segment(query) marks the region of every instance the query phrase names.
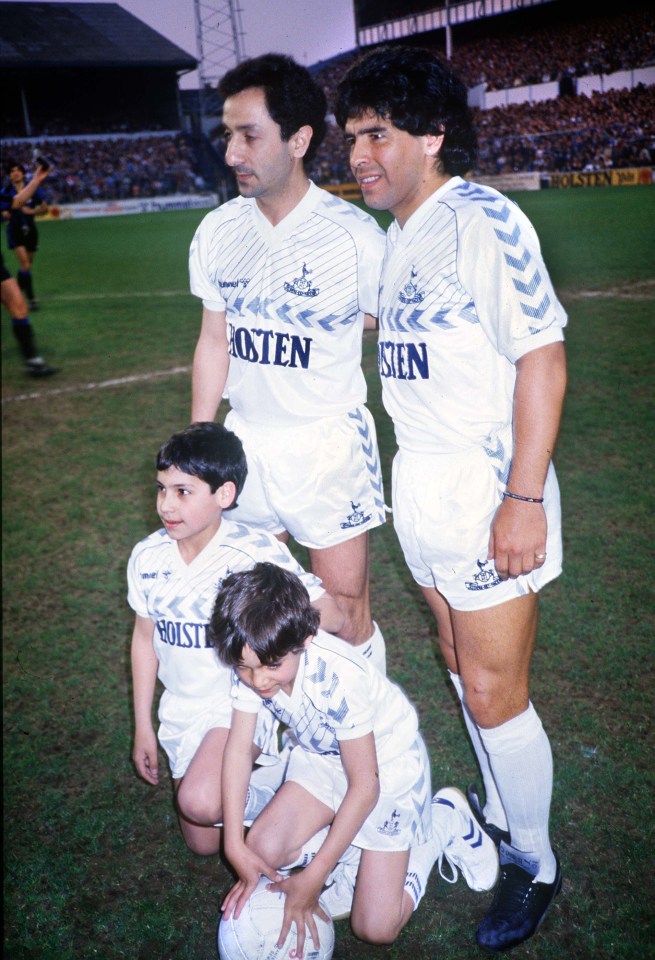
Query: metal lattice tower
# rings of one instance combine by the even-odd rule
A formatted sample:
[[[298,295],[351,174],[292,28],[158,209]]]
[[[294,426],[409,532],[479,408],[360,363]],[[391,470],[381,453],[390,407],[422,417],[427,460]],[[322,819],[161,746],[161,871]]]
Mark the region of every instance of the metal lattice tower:
[[[215,111],[216,99],[213,92],[219,79],[230,69],[245,59],[244,35],[241,20],[241,8],[237,0],[194,0],[197,54],[199,62],[199,73],[203,116]]]

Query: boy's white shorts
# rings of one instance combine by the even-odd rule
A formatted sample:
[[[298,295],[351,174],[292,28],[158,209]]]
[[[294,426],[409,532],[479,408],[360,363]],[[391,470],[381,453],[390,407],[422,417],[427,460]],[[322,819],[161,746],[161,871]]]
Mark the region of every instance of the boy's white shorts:
[[[244,446],[248,463],[248,476],[236,508],[227,512],[226,517],[278,534],[286,530],[301,544],[309,548],[323,549],[346,541],[385,522],[383,486],[374,421],[369,411],[363,406],[344,415],[287,426],[269,426],[247,422],[234,411],[229,411],[224,425],[239,436]]]
[[[455,610],[476,610],[494,606],[530,592],[536,592],[562,572],[561,512],[559,490],[553,465],[549,468],[543,496],[548,527],[546,560],[541,567],[524,576],[503,581],[497,576],[493,561],[487,559],[491,523],[505,487],[496,474],[492,462],[483,449],[478,447],[452,454],[417,454],[399,450],[394,460],[392,472],[392,496],[394,524],[406,561],[416,582],[423,587],[436,587]]]
[[[380,851],[401,851],[425,842],[431,835],[431,785],[429,760],[423,739],[419,734],[413,745],[400,756],[380,768],[380,796],[375,807],[353,840],[351,845],[365,849]],[[339,755],[318,755],[297,746],[292,750],[285,779],[296,782],[321,802],[336,812],[343,800],[349,784]]]
[[[232,713],[231,699],[227,697],[197,698],[176,696],[165,690],[160,700],[158,715],[160,723],[157,737],[168,757],[172,778],[178,779],[184,776],[190,763],[208,731],[215,728],[230,729]],[[279,753],[277,739],[278,721],[269,711],[260,710],[258,716],[254,742],[261,750],[263,756],[277,757]]]

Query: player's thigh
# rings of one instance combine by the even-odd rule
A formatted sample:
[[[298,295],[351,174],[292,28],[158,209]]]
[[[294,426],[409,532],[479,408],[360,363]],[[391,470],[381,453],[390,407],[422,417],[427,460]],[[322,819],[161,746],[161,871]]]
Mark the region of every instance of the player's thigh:
[[[350,539],[330,547],[322,549],[309,548],[309,552],[312,570],[321,580],[325,588],[333,597],[356,600],[366,596],[368,591],[369,567],[369,540],[368,533],[362,533]]]
[[[457,666],[466,692],[466,702],[477,723],[484,727],[496,726],[527,709],[529,696],[529,672],[536,636],[538,616],[538,595],[533,592],[497,605],[474,611],[451,610]]]
[[[286,780],[253,823],[248,833],[247,842],[249,846],[272,865],[279,867],[291,861],[305,843],[334,819],[334,811],[319,800],[298,783]]]
[[[184,775],[177,785],[178,804],[188,811],[192,807],[196,808],[199,816],[204,809],[209,813],[214,807],[217,818],[221,808],[221,778],[223,759],[229,729],[224,727],[216,727],[207,731],[190,762]]]
[[[383,851],[363,850],[358,871],[351,915],[351,925],[356,935],[368,941],[389,941],[394,939],[411,914],[411,907],[404,902],[404,887],[409,859],[409,851]]]
[[[364,643],[369,639],[373,631],[370,606],[369,585],[369,546],[368,533],[363,533],[351,539],[321,550],[309,549],[312,572],[320,578],[326,591],[333,597],[345,617],[345,621],[339,633],[342,638],[353,644]]]
[[[184,779],[191,783],[211,781],[220,786],[223,758],[225,747],[229,733],[229,729],[224,727],[217,727],[207,731],[188,767]]]

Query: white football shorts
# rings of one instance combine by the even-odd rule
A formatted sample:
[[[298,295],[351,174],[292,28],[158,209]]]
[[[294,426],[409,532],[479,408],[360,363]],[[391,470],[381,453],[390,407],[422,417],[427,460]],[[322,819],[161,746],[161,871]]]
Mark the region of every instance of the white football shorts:
[[[299,544],[312,549],[324,549],[346,541],[385,522],[384,496],[374,420],[366,407],[360,407],[348,414],[289,426],[271,426],[247,422],[234,411],[229,411],[224,424],[242,439],[248,462],[248,476],[237,506],[225,515],[231,519],[278,534],[287,530]]]
[[[159,742],[168,756],[172,777],[178,779],[184,776],[190,763],[208,731],[215,728],[229,729],[231,725],[232,705],[230,697],[211,697],[197,698],[176,696],[165,690],[161,696],[158,713],[160,724],[158,732]],[[269,711],[260,710],[258,714],[254,742],[261,750],[263,756],[277,757],[279,753],[277,739],[278,722]]]
[[[425,744],[420,734],[412,746],[400,756],[380,769],[380,795],[376,805],[352,841],[352,846],[375,851],[401,851],[425,842],[431,835],[431,789],[430,766]],[[285,779],[297,783],[318,800],[336,812],[343,800],[349,784],[339,755],[317,755],[298,746],[292,750]]]
[[[394,460],[392,472],[392,488],[394,525],[408,566],[416,582],[423,587],[436,587],[454,609],[467,611],[488,608],[542,588],[562,572],[561,511],[559,490],[553,465],[549,468],[543,496],[548,527],[546,560],[540,568],[518,578],[502,580],[497,575],[493,561],[487,559],[491,522],[502,499],[504,485],[495,472],[491,461],[481,447],[451,454],[421,454],[399,451]]]

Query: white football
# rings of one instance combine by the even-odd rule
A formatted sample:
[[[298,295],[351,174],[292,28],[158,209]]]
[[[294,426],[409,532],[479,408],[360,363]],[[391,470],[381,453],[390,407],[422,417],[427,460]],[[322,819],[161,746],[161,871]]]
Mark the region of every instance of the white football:
[[[218,949],[221,960],[291,960],[296,957],[296,933],[293,925],[282,948],[276,946],[283,921],[284,893],[266,890],[266,885],[271,882],[265,877],[261,877],[258,884],[238,918],[221,919],[218,925]],[[306,960],[331,960],[334,948],[334,926],[332,920],[326,922],[315,916],[321,947],[315,945],[307,929],[303,953]]]

